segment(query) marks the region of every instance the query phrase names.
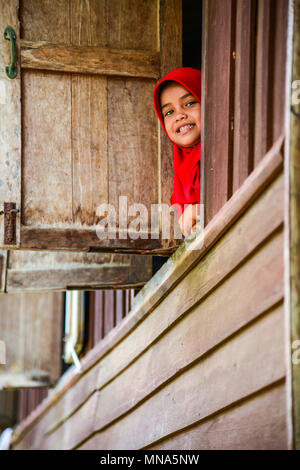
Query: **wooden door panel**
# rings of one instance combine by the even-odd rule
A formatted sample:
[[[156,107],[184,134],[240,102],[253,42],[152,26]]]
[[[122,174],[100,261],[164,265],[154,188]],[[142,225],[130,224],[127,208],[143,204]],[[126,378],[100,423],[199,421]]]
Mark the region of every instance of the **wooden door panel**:
[[[21,209],[21,248],[126,251],[139,253],[152,252],[172,252],[181,241],[172,239],[162,240],[142,239],[135,240],[128,238],[119,240],[119,196],[126,196],[128,205],[135,203],[145,205],[148,211],[148,227],[150,223],[150,205],[168,201],[173,191],[172,149],[160,143],[161,137],[152,102],[152,91],[159,76],[181,65],[181,0],[158,1],[146,0],[75,0],[61,1],[15,0],[15,7],[20,6],[21,37],[19,42],[21,70],[17,79],[22,81],[22,205],[15,196],[16,205]],[[117,212],[117,240],[100,240],[95,231],[99,220],[96,208],[103,203],[111,203]],[[173,30],[172,53],[167,53],[171,43],[165,40]],[[137,217],[139,213],[133,212],[132,217]],[[124,234],[123,225],[120,230]]]

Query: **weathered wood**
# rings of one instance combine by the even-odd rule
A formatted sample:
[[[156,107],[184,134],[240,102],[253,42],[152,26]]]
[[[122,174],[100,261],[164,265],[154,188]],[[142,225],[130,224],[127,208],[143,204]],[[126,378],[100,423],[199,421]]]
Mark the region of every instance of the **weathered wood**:
[[[244,333],[233,338],[206,358],[184,372],[137,408],[107,428],[98,433],[82,445],[81,449],[138,449],[146,446],[178,430],[191,425],[232,404],[283,378],[285,373],[283,330],[283,311],[281,307],[249,328]],[[69,427],[79,427],[77,423],[81,423],[80,433],[69,436],[63,433],[64,444],[59,443],[63,448],[71,448],[79,439],[87,436],[85,429],[89,430],[84,417],[92,405],[87,402],[85,413],[79,411],[70,418]],[[51,440],[51,434],[44,443],[46,448],[52,448],[58,443],[57,439]],[[98,406],[101,407],[101,392],[100,390]],[[269,335],[270,327],[274,333],[274,336]]]
[[[0,104],[1,122],[0,147],[0,247],[5,248],[4,233],[4,203],[15,203],[17,211],[20,211],[21,201],[21,99],[20,76],[20,67],[17,76],[13,79],[9,79],[6,74],[5,67],[11,63],[10,52],[10,42],[2,37],[6,28],[9,24],[13,28],[16,34],[16,43],[17,51],[19,46],[20,31],[18,15],[19,0],[13,0],[9,2],[1,0],[0,5],[0,9],[1,13],[0,18],[1,44],[0,51]],[[16,213],[16,243],[14,243],[14,248],[20,245],[20,213]]]
[[[290,433],[290,448],[300,449],[300,373],[299,358],[300,320],[299,316],[300,300],[300,169],[299,165],[300,157],[300,134],[299,117],[300,113],[299,96],[299,84],[298,87],[290,90],[293,97],[291,104],[294,112],[291,112],[287,120],[289,128],[290,138],[287,146],[289,155],[286,191],[287,191],[286,219],[288,228],[286,240],[286,248],[288,260],[288,270],[286,282],[286,294],[289,301],[287,304],[287,326],[289,330],[287,335],[290,347],[287,351],[291,374],[289,384],[290,395],[289,410],[289,418],[292,425],[292,429]],[[300,0],[294,1],[294,18],[290,12],[290,16],[293,20],[291,27],[293,31],[291,39],[293,42],[293,54],[291,58],[291,63],[290,77],[291,81],[299,80],[300,74]],[[299,113],[297,117],[294,113]],[[298,94],[294,93],[298,90]]]
[[[159,76],[159,55],[150,51],[124,50],[97,47],[71,46],[53,44],[41,41],[37,42],[25,41],[21,41],[21,64],[22,68],[53,71],[58,72],[87,73],[91,74],[125,76],[157,79]]]
[[[206,51],[204,67],[205,71],[204,97],[205,103],[205,138],[202,146],[203,154],[202,163],[205,167],[205,210],[205,223],[206,225],[228,200],[232,192],[232,176],[233,110],[234,59],[233,58],[236,14],[234,0],[211,0],[206,2],[205,35],[205,45]]]
[[[120,370],[128,365],[136,355],[141,353],[147,346],[144,335],[136,346],[133,353],[126,348],[126,335],[132,334],[136,328],[164,299],[173,289],[173,295],[177,296],[175,288],[178,284],[200,261],[226,230],[230,228],[236,220],[258,196],[282,167],[282,159],[279,153],[282,143],[281,139],[228,202],[223,209],[205,229],[203,240],[199,240],[198,250],[188,250],[189,244],[182,247],[161,269],[159,275],[154,276],[148,283],[146,288],[141,290],[135,299],[130,315],[110,334],[81,360],[82,371],[95,370],[94,366],[100,359],[104,360],[105,355],[121,341],[124,347],[124,364],[119,364]],[[56,389],[52,398],[44,402],[16,431],[17,440],[34,425],[36,419],[51,409],[54,403],[62,399],[59,409],[63,410],[66,406],[66,416],[81,404],[81,392],[76,393],[77,387],[82,387],[86,398],[94,389],[95,385],[94,379],[86,383],[82,378],[89,378],[90,374],[81,375],[71,368],[70,372]],[[282,213],[277,209],[283,204],[282,190],[278,192],[267,191],[267,199],[274,203],[272,211],[263,199],[261,206],[263,212],[258,211],[258,221],[254,219],[244,230],[245,235],[236,237],[239,243],[247,243],[252,240],[255,244],[247,248],[251,252],[257,244],[248,230],[255,230],[262,222],[266,223],[267,233],[261,225],[262,232],[259,244],[266,235],[272,233],[280,224],[282,220]],[[152,337],[153,341],[171,323],[168,317],[165,326],[157,322],[157,315],[152,315],[153,326],[147,324],[146,329],[150,335],[150,343],[151,345],[151,332],[155,327],[156,333]],[[216,266],[212,268],[212,277],[220,265],[230,269],[227,259],[222,259],[222,263],[217,262]],[[236,266],[231,255],[239,252],[233,244],[233,252],[228,254],[232,269]],[[70,398],[71,408],[63,403],[69,393],[73,396]],[[180,307],[179,313],[175,311],[173,321],[177,320],[182,311]],[[198,284],[195,295],[191,294],[191,298],[196,297],[200,300]],[[192,300],[192,304],[186,303],[187,310],[194,304]],[[209,292],[204,289],[201,295],[205,295]],[[185,295],[189,295],[189,290],[184,290]],[[245,255],[245,251],[241,248],[240,253]],[[109,366],[107,373],[112,373]],[[113,377],[108,374],[108,381]],[[65,412],[60,410],[60,417]],[[222,277],[222,273],[220,273],[219,283]],[[103,378],[103,385],[107,379]],[[136,341],[141,337],[137,335]],[[238,257],[237,263],[241,262]],[[254,205],[249,211],[254,209]]]
[[[181,0],[167,1],[133,0],[90,0],[84,4],[79,0],[72,0],[67,8],[62,0],[40,2],[29,0],[21,4],[20,12],[23,66],[22,73],[22,163],[22,248],[59,250],[65,248],[87,251],[91,249],[114,252],[123,250],[129,253],[152,253],[168,254],[181,243],[171,239],[163,242],[134,240],[100,240],[95,234],[98,221],[97,209],[101,203],[110,203],[118,210],[119,196],[126,196],[129,203],[144,203],[149,211],[150,205],[161,201],[162,190],[170,197],[173,180],[168,170],[173,159],[172,153],[164,154],[164,181],[161,177],[159,149],[159,129],[153,107],[152,96],[154,81],[166,67],[172,69],[180,65],[181,45]],[[167,40],[176,31],[171,54],[167,53]],[[94,61],[94,53],[102,55],[104,68]],[[129,230],[126,225],[116,236],[123,235]],[[93,66],[83,67],[82,60]],[[153,72],[143,72],[139,65]],[[90,72],[101,72],[102,77]],[[135,64],[131,67],[131,58]],[[109,78],[112,74],[118,77]]]
[[[8,251],[6,250],[0,250],[0,292],[4,292],[5,290],[6,283],[7,263],[7,255]]]
[[[285,0],[278,0],[272,3],[272,7],[275,11],[275,28],[274,35],[271,39],[274,44],[273,49],[275,55],[274,62],[274,67],[272,73],[272,90],[273,94],[272,99],[273,104],[272,107],[273,111],[272,122],[272,138],[274,142],[277,139],[283,131],[285,127],[286,107],[286,94],[282,91],[286,89],[287,58],[287,54],[290,47],[287,42],[288,18],[288,11],[290,2]]]
[[[258,1],[257,26],[256,55],[255,97],[255,122],[254,145],[254,165],[255,167],[272,145],[272,122],[271,118],[273,115],[272,86],[273,54],[272,50],[274,43],[273,44],[274,29],[275,25],[273,16],[274,12],[274,3],[270,0],[264,0],[262,3]]]
[[[0,308],[1,338],[6,344],[6,353],[7,359],[6,364],[0,366],[0,385],[4,388],[44,386],[54,384],[61,374],[61,357],[60,353],[61,343],[63,308],[63,295],[59,293],[43,294],[9,294],[0,296]]]
[[[237,0],[237,7],[235,51],[235,85],[234,108],[234,136],[233,159],[233,192],[238,189],[253,169],[253,137],[254,89],[253,85],[254,67],[254,50],[253,46],[255,34],[255,24],[256,4],[256,0]]]
[[[162,183],[158,181],[157,142],[157,126],[153,103],[152,94],[155,82],[119,79],[109,78],[108,83],[108,132],[109,200],[119,214],[119,196],[127,196],[127,208],[132,204],[144,204],[150,214],[152,204],[158,203],[158,185]],[[144,115],[145,109],[149,110],[146,120],[139,117]],[[135,212],[128,215],[128,223],[135,216]],[[149,154],[145,159],[146,149]],[[148,216],[148,224],[150,224],[150,216]],[[130,139],[131,145],[127,146]]]
[[[184,450],[254,450],[272,450],[287,449],[285,402],[285,395],[286,391],[285,384],[281,383],[254,396],[228,410],[216,415],[200,424],[176,434],[149,447],[146,449],[173,450],[179,449]]]
[[[23,120],[26,124],[23,131],[22,140],[23,150],[22,186],[23,196],[22,225],[30,227],[41,224],[51,225],[55,224],[70,224],[72,220],[72,179],[71,168],[72,164],[71,139],[71,123],[69,117],[71,109],[71,98],[70,77],[62,74],[47,74],[41,71],[26,71],[22,77]],[[21,244],[24,245],[21,234]]]
[[[260,314],[270,308],[282,298],[283,292],[283,264],[282,247],[282,236],[275,239],[263,249],[248,263],[238,271],[199,305],[194,302],[193,311],[184,320],[170,330],[166,330],[159,340],[120,374],[103,387],[103,371],[99,372],[99,381],[97,387],[100,391],[98,409],[95,422],[98,429],[102,429],[126,414],[155,393],[172,378],[199,359],[205,360],[206,355],[236,331],[240,331]],[[60,410],[56,410],[56,420],[52,418],[52,427],[66,410],[62,410],[59,405]],[[182,291],[191,285],[191,279],[183,280]],[[154,312],[162,318],[167,315],[166,309]],[[114,359],[109,356],[110,363],[117,364],[118,347]],[[265,275],[260,278],[261,285],[257,287],[257,277],[262,271]],[[122,400],[111,401],[111,396],[122,396]],[[247,301],[241,302],[236,301],[239,296]],[[186,309],[186,305],[180,304],[181,308]],[[222,303],[222,311],[217,307]],[[199,279],[195,272],[194,279]],[[172,355],[167,354],[171,349]],[[171,298],[168,304],[170,309]],[[58,433],[64,432],[61,428]],[[105,369],[103,362],[101,366]],[[56,435],[57,440],[61,439]],[[180,348],[176,347],[180,343]]]
[[[145,239],[139,238],[134,240],[128,236],[124,239],[120,238],[104,239],[99,239],[97,235],[96,228],[92,229],[88,228],[84,230],[80,229],[58,228],[41,228],[35,227],[33,228],[21,225],[21,232],[22,248],[42,250],[46,249],[53,250],[75,250],[97,252],[136,253],[145,254],[158,254],[167,255],[173,253],[178,246],[174,240],[162,239],[150,239],[150,233],[146,234],[149,238]],[[126,232],[119,230],[122,235],[126,236]]]
[[[9,263],[5,267],[7,280],[3,279],[3,288],[6,292],[43,291],[77,289],[119,288],[139,285],[143,285],[152,277],[152,257],[143,257],[143,261],[138,255],[126,255],[103,253],[83,253],[24,251],[9,251]]]
[[[156,374],[154,366],[149,393],[163,381],[169,380],[171,375],[184,368],[202,354],[213,348],[225,337],[229,336],[282,298],[282,258],[280,254],[282,243],[277,236],[265,253],[263,249],[253,258],[253,264],[241,268],[241,278],[238,271],[219,288],[220,298],[206,297],[231,272],[270,234],[279,226],[282,220],[282,210],[277,209],[282,206],[282,179],[268,189],[263,197],[245,215],[240,221],[203,261],[196,266],[187,276],[149,316],[151,309],[147,311],[148,317],[116,347],[108,353],[105,340],[82,360],[83,369],[92,367],[93,379],[88,378],[91,372],[84,375],[75,387],[75,379],[64,389],[65,393],[53,408],[48,401],[48,412],[37,433],[46,431],[56,423],[65,420],[96,387],[105,394],[106,385],[114,379],[118,383],[116,376],[125,371],[129,364],[135,363],[137,377],[141,372],[144,380],[146,376],[140,371],[148,370],[146,366],[140,367],[139,364],[143,359],[136,361],[139,356],[149,358],[146,363],[151,362],[158,338],[163,337],[169,346],[167,330],[195,305],[200,304],[189,317],[189,321],[180,322],[181,327],[188,330],[179,332],[180,341],[176,335],[175,341],[184,342],[186,346],[179,350],[179,362],[174,361],[174,367],[164,368]],[[241,291],[241,279],[245,279],[246,292],[252,291],[254,297],[249,296],[249,305],[242,308],[236,301]],[[124,395],[123,412],[144,397],[147,387],[140,387],[141,396],[136,390],[126,402]],[[229,301],[227,305],[223,299],[224,309],[228,309],[228,314],[215,307],[225,295]],[[92,366],[102,357],[97,386],[94,379],[97,368]],[[258,287],[256,281],[258,275],[252,266],[259,266],[258,271],[265,274]],[[196,347],[194,357],[190,349],[198,339],[202,343],[200,348]],[[134,306],[129,318],[133,316],[139,317],[139,310]],[[212,314],[220,314],[220,319],[211,323]],[[205,339],[198,335],[199,331],[206,331]],[[219,335],[213,333],[217,324],[220,328]],[[163,360],[154,363],[162,368]],[[198,302],[206,298],[203,304]],[[117,364],[112,370],[111,364]],[[113,341],[120,341],[111,336]],[[60,397],[61,390],[56,399]],[[221,320],[226,317],[226,322]]]
[[[82,448],[123,449],[135,449],[146,446],[171,433],[196,423],[277,381],[284,377],[284,373],[283,308],[281,306],[253,324],[241,334],[237,335],[190,368],[184,370],[140,405],[134,408],[131,412],[102,430],[84,444]],[[68,449],[77,445],[99,427],[100,411],[106,413],[101,398],[104,390],[93,394],[90,399],[60,426],[40,439],[33,441],[26,449]],[[275,332],[273,336],[267,334],[270,329]],[[222,390],[222,393],[213,393],[213,390]],[[15,448],[22,448],[22,442]],[[143,424],[143,432],[141,432],[141,421]]]

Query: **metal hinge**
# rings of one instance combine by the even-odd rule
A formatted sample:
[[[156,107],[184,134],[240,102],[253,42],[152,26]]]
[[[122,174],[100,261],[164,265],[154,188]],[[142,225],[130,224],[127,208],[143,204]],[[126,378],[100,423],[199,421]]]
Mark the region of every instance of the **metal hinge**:
[[[16,215],[19,211],[16,207],[16,203],[8,203],[4,202],[4,210],[0,211],[0,215],[4,213],[4,245],[15,245],[16,243]]]

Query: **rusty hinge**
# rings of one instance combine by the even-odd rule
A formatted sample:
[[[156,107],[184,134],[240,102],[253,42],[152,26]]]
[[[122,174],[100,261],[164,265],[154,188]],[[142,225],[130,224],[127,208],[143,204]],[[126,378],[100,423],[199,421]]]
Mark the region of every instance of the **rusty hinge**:
[[[4,210],[0,212],[0,214],[4,214],[4,244],[7,245],[15,245],[16,243],[16,215],[19,211],[16,207],[16,203],[5,203],[4,201]]]

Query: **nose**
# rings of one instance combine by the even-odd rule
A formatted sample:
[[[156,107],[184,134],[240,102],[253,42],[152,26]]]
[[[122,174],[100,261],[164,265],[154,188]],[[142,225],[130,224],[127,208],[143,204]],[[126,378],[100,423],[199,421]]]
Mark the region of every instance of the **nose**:
[[[185,112],[183,110],[179,110],[176,115],[176,121],[179,121],[185,119],[187,116]]]

